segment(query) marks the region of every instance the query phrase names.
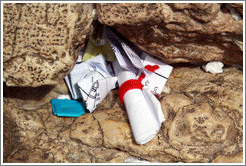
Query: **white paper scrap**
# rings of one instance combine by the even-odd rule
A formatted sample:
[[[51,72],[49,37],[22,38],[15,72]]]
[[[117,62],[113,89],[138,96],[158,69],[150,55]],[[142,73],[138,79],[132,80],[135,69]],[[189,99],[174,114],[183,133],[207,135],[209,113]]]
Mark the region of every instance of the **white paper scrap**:
[[[207,72],[209,72],[213,74],[223,73],[223,69],[222,69],[224,65],[222,62],[218,61],[212,61],[208,63],[207,64],[202,66],[203,69]]]
[[[125,43],[123,42],[121,42],[121,44],[128,57],[134,66],[139,69],[143,72],[144,72],[144,66],[142,61],[135,51],[129,46]]]
[[[144,66],[149,65],[154,66],[152,65],[157,65],[161,68],[158,69],[154,72],[148,72],[148,74],[146,74],[144,80],[143,78],[142,83],[144,86],[148,86],[150,90],[154,93],[159,94],[161,94],[162,91],[173,68],[173,67],[158,60],[152,57],[148,53],[144,52],[143,53],[141,57],[145,60],[143,62]],[[141,74],[142,73],[138,73],[138,78]]]
[[[83,51],[79,51],[78,54],[77,62],[82,62],[82,58],[84,53]]]
[[[109,77],[111,76],[107,69],[108,69],[109,66],[106,63],[105,59],[102,54],[99,54],[99,55],[84,62],[80,62],[76,63],[72,71],[64,78],[66,82],[70,92],[73,99],[81,99],[82,97],[81,93],[78,86],[77,82],[84,78],[88,74],[92,71],[96,71],[96,72],[104,77]]]
[[[64,78],[66,83],[68,87],[70,92],[73,99],[81,99],[82,97],[78,87],[77,82],[87,74],[88,74],[89,70],[89,64],[87,63],[82,63],[84,62],[76,64],[75,65],[72,71]]]
[[[156,116],[156,119],[159,123],[157,125],[161,125],[161,123],[165,121],[165,119],[162,109],[161,105],[159,101],[150,90],[146,85],[144,88],[143,86],[143,93],[149,106],[153,108],[150,108],[155,111],[153,115],[153,117]],[[162,126],[158,126],[160,127]]]
[[[110,91],[116,87],[117,77],[113,77],[108,70],[108,66],[109,67],[106,63],[105,59],[101,54],[84,62],[89,65],[89,72],[80,79],[77,83],[79,90],[82,95],[82,99],[84,100],[86,107],[90,112],[92,112],[96,109],[98,105],[107,95]]]
[[[71,100],[71,97],[69,95],[63,94],[59,94],[61,95],[58,95],[57,99],[67,99]]]
[[[79,87],[79,89],[82,95],[83,100],[86,101],[88,97],[91,90],[92,89],[98,89],[97,84],[93,84],[98,80],[103,78],[105,77],[98,72],[96,71],[90,71],[84,78],[80,79],[77,83]],[[91,94],[91,97],[95,99],[96,99],[97,95]],[[92,87],[93,86],[95,87]]]
[[[108,94],[110,91],[116,87],[117,77],[107,77],[95,81],[93,84],[91,89],[87,96],[85,103],[86,103],[86,108],[91,112],[93,112],[102,101]]]
[[[129,59],[126,53],[122,47],[120,42],[110,30],[108,30],[107,33],[107,37],[110,44],[114,53],[115,53],[115,55],[121,67],[127,70],[129,70],[135,73],[137,73],[138,72],[136,68],[134,67],[132,63]]]

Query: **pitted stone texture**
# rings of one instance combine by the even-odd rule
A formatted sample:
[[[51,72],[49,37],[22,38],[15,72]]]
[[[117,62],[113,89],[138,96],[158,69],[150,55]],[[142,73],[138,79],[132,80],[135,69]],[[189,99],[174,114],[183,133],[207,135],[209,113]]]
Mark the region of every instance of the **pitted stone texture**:
[[[220,155],[215,158],[212,162],[213,163],[243,163],[243,152],[238,152],[240,153],[230,156]]]
[[[242,161],[242,155],[237,155],[243,151],[243,72],[232,67],[224,67],[224,73],[214,75],[203,71],[200,67],[192,66],[175,66],[165,86],[170,89],[170,93],[163,93],[160,100],[166,120],[163,124],[157,136],[149,142],[143,145],[136,144],[130,127],[128,117],[125,109],[114,96],[115,92],[111,92],[110,96],[100,110],[96,110],[91,114],[87,113],[77,118],[66,118],[54,116],[49,102],[34,110],[24,110],[20,109],[20,100],[30,102],[25,98],[14,98],[8,93],[4,96],[3,105],[4,129],[4,162],[72,162],[87,163],[124,162],[127,157],[132,156],[153,162],[164,162],[168,163],[177,162],[219,162],[224,158],[230,159],[236,161]],[[117,103],[112,105],[113,101]]]
[[[95,146],[102,146],[103,142],[103,138],[100,127],[97,120],[96,120],[92,114],[87,114],[87,116],[82,116],[77,119],[73,124],[71,127],[71,138],[80,140],[83,144],[94,147]]]
[[[109,149],[102,146],[95,147],[93,146],[88,146],[82,143],[70,136],[71,131],[70,129],[76,118],[66,118],[54,116],[52,113],[52,109],[50,103],[46,103],[43,107],[34,111],[28,111],[19,109],[15,99],[11,98],[5,98],[4,101],[5,105],[3,109],[7,112],[4,112],[4,144],[6,145],[4,148],[4,161],[9,163],[27,163],[31,162],[36,163],[85,163],[124,162],[124,159],[129,156],[126,152],[123,152],[116,149]],[[92,129],[94,126],[90,125]],[[85,115],[91,115],[90,113]],[[81,135],[83,133],[77,133]]]
[[[124,3],[116,4],[97,4],[98,20],[102,23],[113,27],[124,36],[142,49],[153,55],[158,57],[169,63],[189,62],[198,63],[204,63],[210,61],[221,61],[227,64],[243,64],[243,50],[242,46],[243,36],[243,20],[235,20],[228,9],[224,10],[225,7],[221,4],[211,3],[202,4],[190,3],[166,3],[152,3],[150,4]],[[232,7],[238,8],[235,4],[231,4]],[[239,9],[241,9],[240,5],[239,3]]]
[[[24,4],[6,3],[3,6],[3,18],[4,22],[3,27],[3,60],[4,76],[7,86],[22,86],[35,87],[43,85],[55,85],[71,70],[77,58],[77,52],[84,46],[85,40],[92,28],[91,25],[93,19],[92,8],[92,4],[79,4],[65,3],[61,4],[53,3],[28,3]]]

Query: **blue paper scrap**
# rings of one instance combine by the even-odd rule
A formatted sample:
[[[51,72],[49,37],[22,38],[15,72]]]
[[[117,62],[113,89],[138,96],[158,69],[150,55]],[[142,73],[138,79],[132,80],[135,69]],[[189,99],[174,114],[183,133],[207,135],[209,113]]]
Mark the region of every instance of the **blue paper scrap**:
[[[53,114],[59,116],[74,117],[78,117],[84,114],[85,112],[85,104],[76,100],[60,99],[51,99],[52,108],[53,110]]]

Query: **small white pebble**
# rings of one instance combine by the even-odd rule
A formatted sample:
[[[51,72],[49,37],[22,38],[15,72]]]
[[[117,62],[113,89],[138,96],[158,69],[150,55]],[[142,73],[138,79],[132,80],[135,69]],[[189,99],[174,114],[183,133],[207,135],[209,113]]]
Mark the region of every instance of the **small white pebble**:
[[[66,95],[62,94],[58,96],[57,99],[71,99],[69,95]]]
[[[203,69],[207,72],[209,72],[213,74],[223,73],[223,69],[222,69],[224,65],[222,62],[218,61],[212,61],[208,63],[207,64],[202,66]]]

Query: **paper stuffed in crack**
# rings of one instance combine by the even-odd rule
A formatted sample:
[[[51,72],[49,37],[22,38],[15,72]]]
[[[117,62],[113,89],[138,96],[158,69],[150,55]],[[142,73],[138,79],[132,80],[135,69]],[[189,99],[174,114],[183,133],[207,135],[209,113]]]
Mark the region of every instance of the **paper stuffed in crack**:
[[[96,108],[99,103],[105,98],[110,91],[116,87],[117,77],[113,77],[110,67],[106,62],[104,57],[101,53],[99,55],[84,62],[77,62],[73,69],[68,76],[65,77],[65,80],[71,93],[73,99],[82,99],[85,103],[87,109],[91,112],[93,112]]]
[[[131,128],[136,142],[138,144],[144,144],[148,142],[155,137],[158,133],[162,123],[165,120],[160,103],[159,102],[147,87],[143,87],[143,91],[139,89],[132,89],[126,92],[123,98],[124,102],[127,112],[130,123]],[[132,79],[137,79],[136,74],[130,71],[124,70],[123,67],[122,69],[116,61],[113,65],[118,79],[119,86],[120,86],[126,81]]]
[[[99,55],[93,58],[86,61],[84,62],[88,63],[90,69],[88,74],[87,74],[77,82],[79,89],[81,93],[87,109],[91,112],[92,112],[96,109],[98,105],[108,94],[112,89],[116,88],[117,77],[112,76],[108,70],[107,67],[108,67],[104,58],[102,54],[99,54]]]

